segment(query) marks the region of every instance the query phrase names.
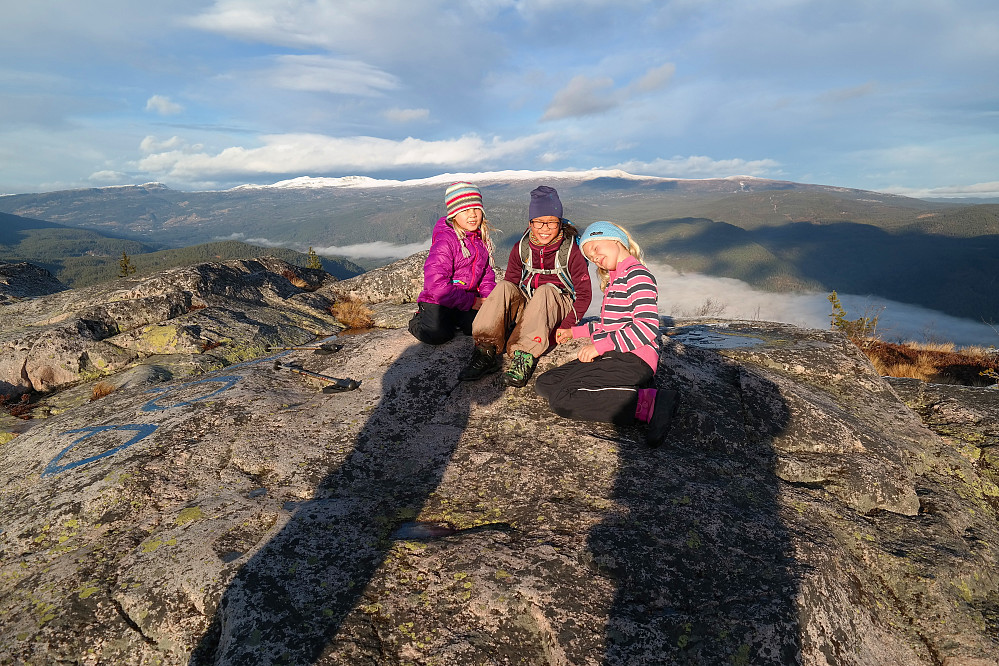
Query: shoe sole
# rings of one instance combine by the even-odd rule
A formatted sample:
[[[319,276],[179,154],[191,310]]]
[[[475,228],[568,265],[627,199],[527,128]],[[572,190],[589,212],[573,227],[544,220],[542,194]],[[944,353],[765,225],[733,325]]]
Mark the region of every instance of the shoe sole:
[[[489,369],[474,377],[464,377],[460,375],[458,377],[458,381],[476,381],[483,378],[488,375],[496,372],[500,370],[500,366],[496,366],[490,369]]]
[[[660,400],[670,399],[671,404],[668,408],[665,404],[661,407],[666,407],[669,411],[668,416],[663,415],[658,408],[654,410],[649,426],[646,438],[647,445],[651,448],[657,448],[664,443],[672,427],[676,415],[678,411],[680,400],[680,395],[678,391],[660,389],[661,393],[657,393],[655,407],[659,407]],[[654,430],[660,431],[661,436],[655,438],[651,436]],[[665,425],[659,424],[659,422],[665,419]]]

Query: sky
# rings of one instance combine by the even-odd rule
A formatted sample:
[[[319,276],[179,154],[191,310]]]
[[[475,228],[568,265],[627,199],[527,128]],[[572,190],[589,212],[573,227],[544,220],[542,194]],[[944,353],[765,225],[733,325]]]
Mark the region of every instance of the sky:
[[[224,189],[245,183],[266,184],[300,176],[411,179],[456,171],[622,169],[634,174],[688,179],[745,175],[928,197],[999,197],[999,4],[992,0],[525,0],[172,0],[168,2],[36,0],[6,4],[0,24],[0,194],[156,182],[181,190]]]

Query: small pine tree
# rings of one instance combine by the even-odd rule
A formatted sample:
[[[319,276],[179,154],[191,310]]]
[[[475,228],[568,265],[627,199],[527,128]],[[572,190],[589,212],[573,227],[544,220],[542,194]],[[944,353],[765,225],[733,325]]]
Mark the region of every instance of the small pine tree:
[[[314,269],[323,269],[322,263],[318,255],[314,250],[312,246],[309,247],[307,263],[305,268]]]
[[[831,327],[841,331],[854,341],[877,337],[877,327],[880,314],[885,308],[881,307],[874,313],[870,307],[865,315],[854,320],[846,319],[846,313],[835,290],[826,297],[833,307],[830,315]]]
[[[832,309],[830,316],[830,323],[832,329],[845,330],[847,323],[845,311],[838,297],[838,293],[834,290],[827,296],[827,300],[831,303]]]
[[[123,278],[135,273],[136,269],[132,263],[130,258],[124,250],[122,256],[119,262],[119,270],[118,277]]]

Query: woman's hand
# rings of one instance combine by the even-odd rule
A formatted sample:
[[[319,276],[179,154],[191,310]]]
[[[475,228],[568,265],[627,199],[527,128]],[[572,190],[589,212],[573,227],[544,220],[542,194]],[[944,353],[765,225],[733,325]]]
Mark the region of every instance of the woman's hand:
[[[477,310],[480,309],[483,303],[484,299],[480,297],[475,297],[472,307],[473,310]]]
[[[580,361],[585,363],[592,362],[593,360],[601,355],[597,350],[594,344],[591,343],[580,349],[577,356]]]
[[[562,344],[568,342],[573,339],[573,335],[571,329],[558,329],[555,336],[555,340],[557,344]]]

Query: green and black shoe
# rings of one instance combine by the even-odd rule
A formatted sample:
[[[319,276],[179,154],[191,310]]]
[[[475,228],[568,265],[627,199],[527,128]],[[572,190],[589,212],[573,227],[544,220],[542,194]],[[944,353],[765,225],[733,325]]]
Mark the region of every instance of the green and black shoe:
[[[514,351],[511,363],[503,378],[506,384],[513,387],[522,387],[526,385],[536,365],[536,360],[534,356],[528,352],[521,350]]]
[[[488,374],[493,373],[499,370],[501,366],[501,359],[497,357],[496,347],[491,345],[476,345],[473,351],[471,359],[458,375],[459,381],[473,381],[481,378]]]

